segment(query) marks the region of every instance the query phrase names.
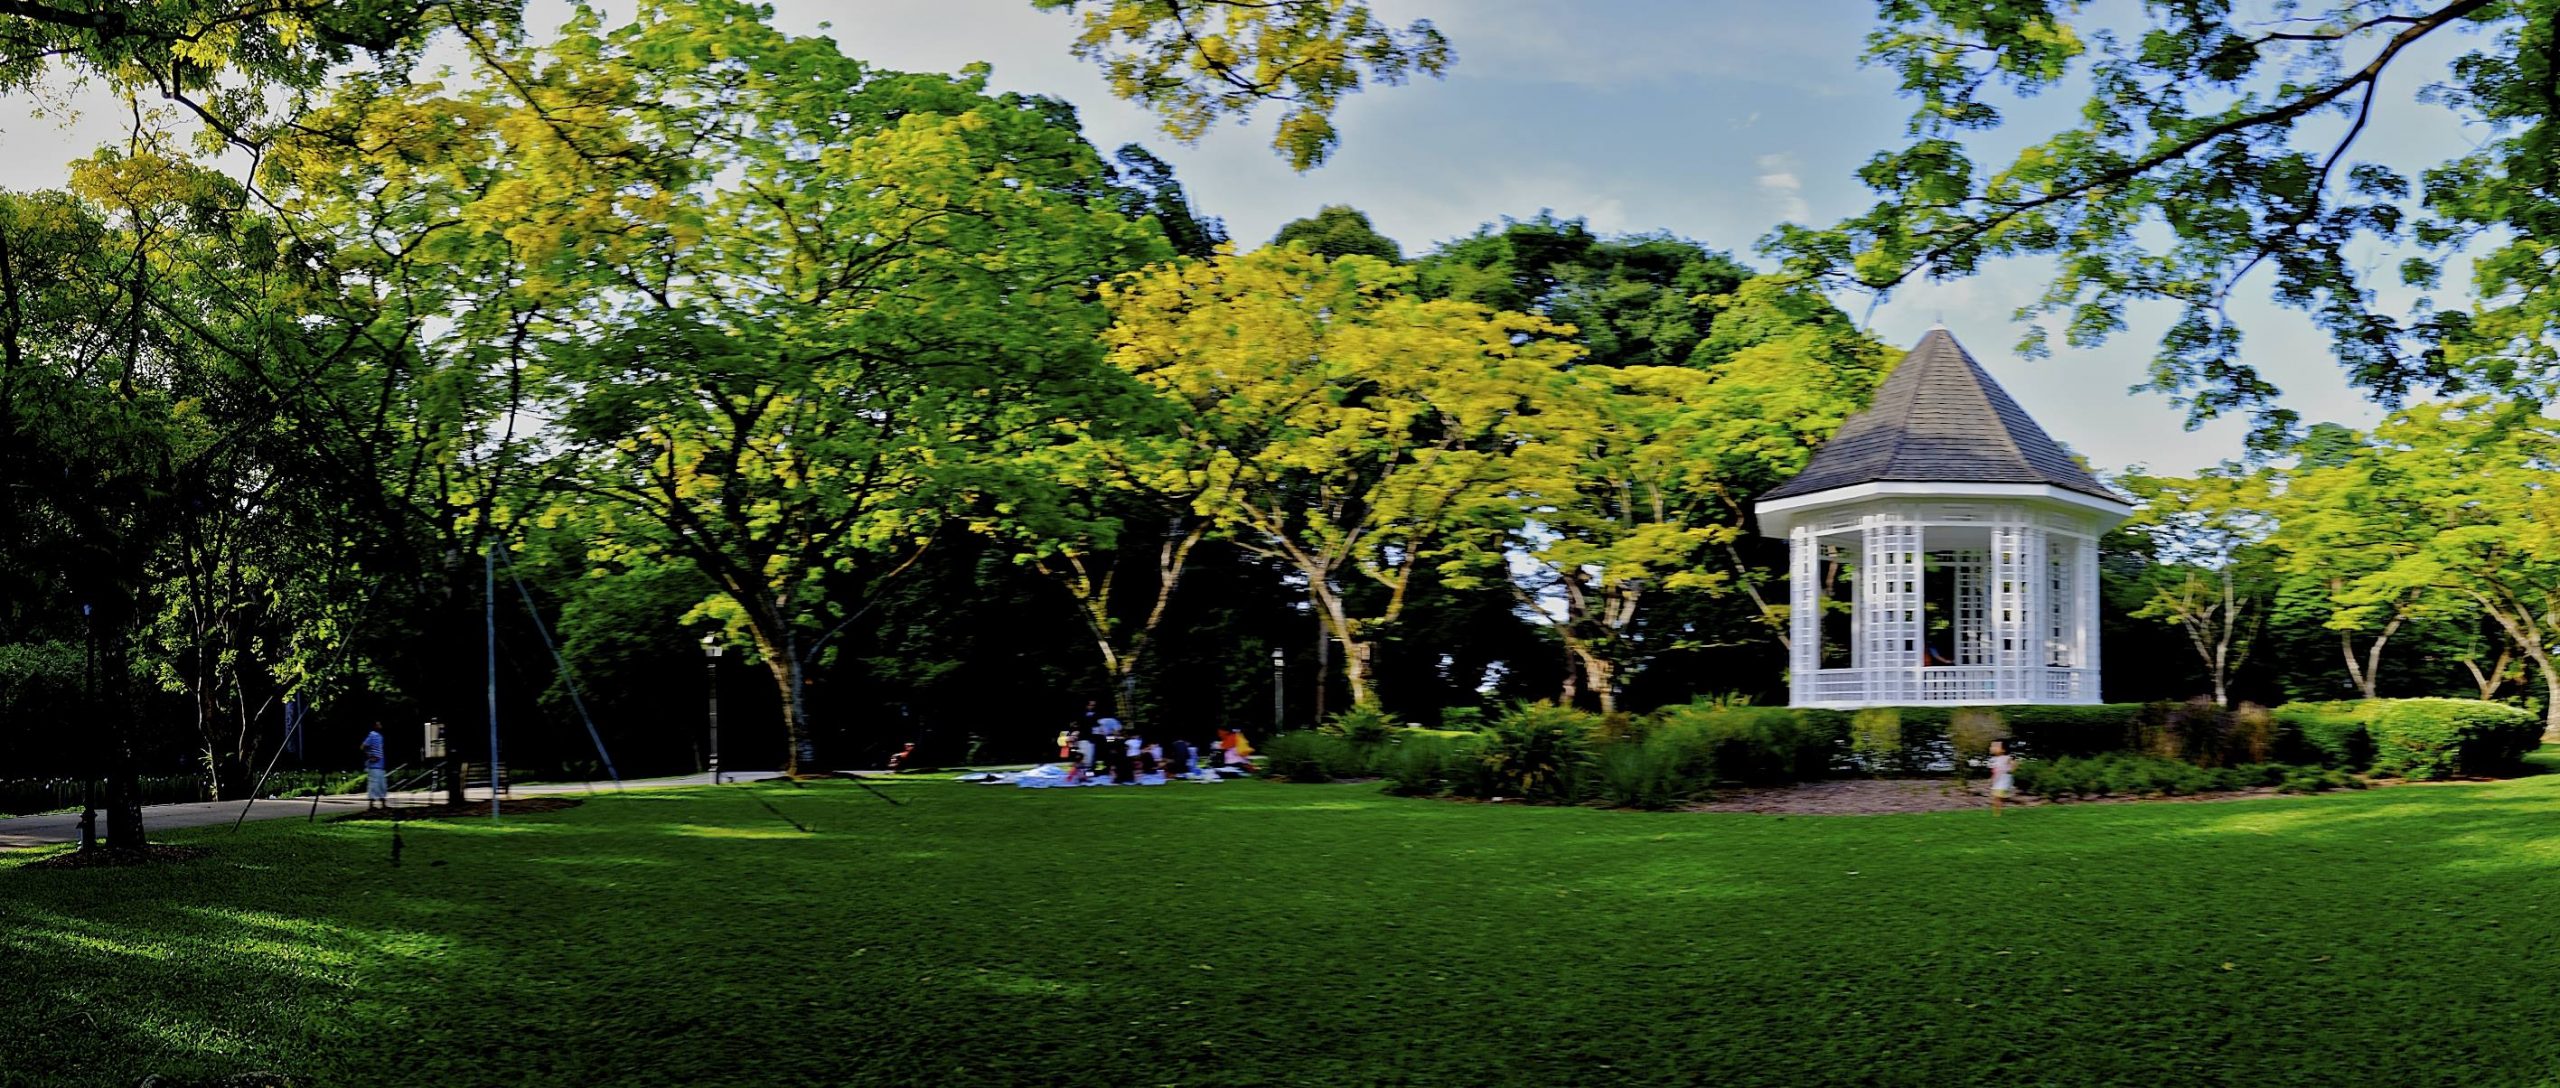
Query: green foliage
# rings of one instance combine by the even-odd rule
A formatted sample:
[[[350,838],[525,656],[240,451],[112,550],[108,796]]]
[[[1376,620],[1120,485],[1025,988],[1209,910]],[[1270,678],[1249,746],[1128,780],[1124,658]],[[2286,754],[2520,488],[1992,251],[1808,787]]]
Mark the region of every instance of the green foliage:
[[[1880,773],[1883,769],[1898,765],[1904,755],[1902,714],[1894,707],[1879,707],[1861,710],[1852,715],[1850,723],[1851,755],[1857,766],[1872,773]]]
[[[1188,144],[1223,119],[1244,120],[1257,106],[1277,103],[1282,109],[1271,146],[1301,172],[1324,162],[1340,140],[1332,118],[1343,97],[1358,92],[1367,81],[1398,85],[1417,73],[1439,76],[1456,60],[1448,42],[1427,18],[1399,29],[1379,19],[1367,2],[1273,3],[1258,0],[1030,0],[1034,9],[1075,13],[1081,25],[1072,52],[1099,65],[1114,94],[1156,113],[1166,133]]]
[[[2157,755],[2121,753],[2100,756],[2021,761],[2014,778],[2021,793],[2052,799],[2115,797],[2176,796],[2292,784],[2295,792],[2331,788],[2340,783],[2317,770],[2262,763],[2209,768]]]
[[[2375,748],[2374,773],[2426,779],[2512,770],[2540,743],[2541,727],[2531,714],[2517,708],[2472,700],[2427,698],[2374,701],[2365,719]]]
[[[2289,794],[2313,793],[2336,789],[2367,789],[2367,782],[2362,778],[2334,768],[2288,767],[2277,785],[2278,792]]]
[[[1682,775],[1696,781],[1725,781],[1764,784],[1820,778],[1834,765],[1846,737],[1786,707],[1723,707],[1701,703],[1662,710],[1651,743],[1677,753]]]
[[[1255,748],[1261,759],[1260,771],[1265,776],[1284,781],[1303,783],[1317,783],[1368,776],[1375,747],[1356,744],[1342,736],[1318,731],[1296,731],[1275,736]]]
[[[1186,445],[1206,452],[1205,486],[1194,505],[1230,542],[1301,575],[1325,632],[1341,649],[1342,673],[1355,703],[1372,698],[1370,652],[1403,615],[1425,573],[1454,586],[1485,554],[1479,542],[1524,518],[1516,477],[1541,444],[1521,440],[1578,351],[1542,319],[1411,294],[1412,272],[1363,255],[1332,260],[1288,247],[1267,247],[1242,256],[1157,267],[1108,289],[1115,320],[1106,336],[1112,361],[1152,392]],[[1351,594],[1346,580],[1380,583],[1384,594]]]
[[[2284,735],[2279,741],[2328,766],[2398,777],[2431,779],[2463,774],[2511,773],[2540,742],[2541,725],[2530,711],[2478,700],[2425,698],[2289,704],[2272,712]]]
[[[1717,320],[1755,271],[1726,253],[1668,234],[1609,237],[1592,233],[1585,222],[1542,213],[1531,220],[1506,220],[1444,244],[1416,262],[1424,289],[1432,294],[1474,302],[1496,309],[1539,314],[1573,327],[1595,366],[1692,366],[1714,361],[1701,356]],[[1716,346],[1726,355],[1740,344],[1721,341]]]
[[[1445,731],[1462,732],[1476,732],[1484,728],[1485,720],[1483,708],[1472,706],[1450,706],[1441,708],[1439,718],[1440,728]]]
[[[1686,772],[1688,754],[1675,745],[1639,742],[1619,742],[1602,747],[1593,760],[1589,775],[1588,792],[1592,801],[1609,807],[1656,810],[1672,808],[1702,793],[1702,784]]]
[[[1312,216],[1290,221],[1281,227],[1272,241],[1273,246],[1290,246],[1329,259],[1358,255],[1393,263],[1403,261],[1402,251],[1396,242],[1377,232],[1365,213],[1346,205],[1328,205]]]
[[[1952,711],[1948,721],[1948,737],[1953,756],[1953,762],[1959,777],[1967,777],[1973,764],[1988,757],[1993,743],[2004,739],[2010,734],[1999,710],[1986,707],[1967,707]]]
[[[2361,771],[2372,764],[2375,754],[2372,737],[2365,724],[2366,711],[2362,702],[2297,702],[2275,708],[2271,713],[2280,728],[2296,741],[2307,758],[2330,767]]]
[[[2549,154],[2558,117],[2542,76],[2553,38],[2548,3],[2302,4],[2267,10],[2240,4],[2083,5],[2036,0],[1896,0],[1881,5],[1868,60],[1896,72],[1914,108],[1905,137],[1859,170],[1878,202],[1827,230],[1785,226],[1768,242],[1797,274],[1887,289],[1916,277],[1961,278],[2005,257],[2052,257],[2056,274],[2042,296],[2020,307],[2024,350],[2042,352],[2052,329],[2085,348],[2126,327],[2127,307],[2150,300],[2178,307],[2152,362],[2152,388],[2178,395],[2198,421],[2238,408],[2256,413],[2255,440],[2273,447],[2297,422],[2246,352],[2229,300],[2250,280],[2324,327],[2351,382],[2389,402],[2422,388],[2485,388],[2541,404],[2560,373],[2560,292],[2551,291],[2541,225],[2554,210]],[[2412,95],[2452,111],[2444,123],[2486,134],[2451,157],[2373,155],[2357,141],[2378,101]],[[2072,108],[2035,110],[2052,128],[1995,134],[2020,99],[2066,88],[2086,93]],[[2436,292],[2447,269],[2469,265],[2470,301],[2451,301]],[[2400,262],[2372,259],[2373,246],[2409,239],[2419,247]],[[2459,51],[2449,69],[2407,71]],[[2341,111],[2358,123],[2310,123]],[[2395,277],[2415,292],[2382,290]],[[2398,313],[2383,299],[2415,299]]]
[[[1319,727],[1320,732],[1341,738],[1356,745],[1373,746],[1385,742],[1395,733],[1405,728],[1393,720],[1375,702],[1366,702],[1335,715]]]
[[[247,140],[262,130],[256,123],[269,112],[259,92],[271,85],[309,92],[360,57],[395,65],[409,58],[434,30],[456,25],[482,37],[506,37],[520,29],[522,4],[516,0],[166,0],[102,8],[77,4],[29,3],[1,8],[0,92],[14,92],[40,82],[53,63],[104,77],[118,88],[175,99],[209,112],[221,126]]]
[[[1387,793],[1404,796],[1489,796],[1489,775],[1482,751],[1484,740],[1474,735],[1449,736],[1408,730],[1378,756],[1377,767]]]
[[[1492,790],[1491,796],[1546,803],[1574,801],[1575,791],[1591,759],[1597,718],[1587,713],[1547,702],[1517,706],[1494,719],[1485,730],[1481,758],[1488,772],[1479,786]]]

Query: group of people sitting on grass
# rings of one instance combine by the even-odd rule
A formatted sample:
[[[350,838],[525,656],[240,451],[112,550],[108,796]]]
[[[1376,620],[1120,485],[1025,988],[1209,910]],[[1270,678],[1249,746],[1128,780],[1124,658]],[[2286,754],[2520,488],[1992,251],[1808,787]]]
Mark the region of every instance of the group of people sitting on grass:
[[[1214,745],[1198,746],[1181,737],[1161,741],[1147,738],[1089,702],[1082,717],[1057,735],[1060,762],[1066,765],[1065,784],[1153,784],[1176,778],[1203,777],[1222,767],[1249,770],[1252,749],[1242,732],[1221,727]]]

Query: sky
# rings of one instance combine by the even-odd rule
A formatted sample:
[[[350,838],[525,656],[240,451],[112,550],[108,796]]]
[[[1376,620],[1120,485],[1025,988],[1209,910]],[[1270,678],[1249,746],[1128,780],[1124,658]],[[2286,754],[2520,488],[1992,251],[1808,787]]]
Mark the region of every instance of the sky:
[[[989,63],[994,89],[1052,94],[1078,106],[1089,140],[1105,150],[1142,142],[1171,163],[1203,212],[1222,218],[1241,247],[1263,244],[1284,223],[1336,202],[1358,207],[1411,255],[1495,221],[1552,211],[1606,233],[1671,231],[1768,267],[1752,246],[1782,221],[1820,225],[1863,210],[1873,199],[1853,177],[1859,163],[1900,138],[1909,109],[1888,72],[1859,63],[1875,10],[1871,0],[1374,0],[1391,22],[1430,17],[1449,38],[1459,58],[1445,78],[1370,89],[1347,100],[1336,117],[1343,144],[1326,166],[1297,174],[1270,149],[1270,118],[1214,129],[1192,147],[1165,138],[1150,115],[1111,97],[1097,70],[1069,55],[1074,19],[1035,11],[1025,0],[772,0],[783,29],[814,34],[822,22],[846,53],[885,67],[931,72]],[[2242,453],[2242,420],[2185,430],[2183,412],[2162,395],[2133,392],[2172,313],[2164,306],[2133,308],[2128,330],[2090,351],[2060,345],[2043,361],[2018,358],[2013,311],[2050,280],[2049,261],[2002,261],[1963,281],[1908,286],[1871,312],[1864,297],[1842,300],[1885,341],[1905,346],[1942,321],[2047,430],[2106,470],[2190,471]],[[2306,420],[2370,424],[2381,412],[2345,386],[2323,337],[2301,314],[2272,306],[2260,282],[2233,311],[2247,332],[2246,354]],[[67,161],[122,132],[118,107],[93,92],[66,92],[81,118],[65,128],[58,112],[31,118],[18,99],[0,109],[0,188],[57,186]],[[2420,75],[2386,89],[2356,157],[2400,163],[2429,163],[2466,150],[2480,135],[2416,100]],[[2012,117],[2018,138],[2077,104],[2068,94],[2029,102]],[[2468,41],[2432,42],[2393,69],[2434,76]],[[537,0],[527,11],[530,26],[556,27],[568,9],[556,0]],[[2394,254],[2376,250],[2371,267],[2391,268]]]

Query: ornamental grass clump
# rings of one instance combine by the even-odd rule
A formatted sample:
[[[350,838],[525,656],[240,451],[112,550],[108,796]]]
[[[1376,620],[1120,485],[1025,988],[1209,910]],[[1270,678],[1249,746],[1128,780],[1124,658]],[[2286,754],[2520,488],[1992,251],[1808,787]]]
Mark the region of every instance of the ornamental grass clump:
[[[2007,730],[1999,712],[1990,708],[1967,707],[1958,709],[1950,715],[1947,729],[1948,741],[1952,750],[1954,771],[1960,781],[1970,777],[1975,763],[1988,759],[1992,743],[2007,738]]]
[[[1592,735],[1598,720],[1588,713],[1548,703],[1519,705],[1492,721],[1486,730],[1482,758],[1485,774],[1471,786],[1488,791],[1478,795],[1548,803],[1570,802],[1593,753]]]
[[[1852,759],[1858,768],[1872,775],[1879,775],[1900,768],[1904,762],[1903,727],[1901,711],[1891,707],[1876,707],[1858,711],[1850,718],[1850,746]]]
[[[1387,793],[1402,796],[1441,796],[1457,791],[1463,783],[1475,783],[1486,777],[1481,770],[1483,739],[1477,736],[1449,736],[1413,731],[1396,739],[1381,754],[1376,766]]]
[[[1359,704],[1330,718],[1318,727],[1319,732],[1338,737],[1357,745],[1375,745],[1385,743],[1391,735],[1402,727],[1388,716],[1378,704],[1372,702]]]
[[[1681,772],[1682,753],[1675,747],[1657,744],[1622,742],[1602,747],[1592,762],[1588,785],[1592,802],[1612,808],[1659,810],[1672,808],[1704,794],[1703,783]]]
[[[1701,784],[1712,781],[1775,784],[1821,778],[1830,772],[1838,751],[1839,735],[1816,725],[1816,719],[1788,708],[1729,705],[1701,702],[1662,710],[1649,742],[1676,752],[1680,775]]]

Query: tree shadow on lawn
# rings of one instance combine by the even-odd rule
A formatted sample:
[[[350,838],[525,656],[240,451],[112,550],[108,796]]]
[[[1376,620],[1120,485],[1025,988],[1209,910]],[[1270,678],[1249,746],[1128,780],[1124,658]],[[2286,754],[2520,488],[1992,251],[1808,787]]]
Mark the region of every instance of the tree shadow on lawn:
[[[620,1083],[644,1081],[770,1083],[757,1057],[827,1021],[787,979],[811,979],[832,938],[777,922],[814,901],[832,901],[827,920],[858,932],[873,909],[824,879],[806,836],[735,793],[684,808],[688,822],[596,825],[532,820],[407,826],[404,865],[388,864],[389,827],[260,828],[219,839],[220,855],[187,869],[164,867],[111,874],[0,872],[0,1037],[11,1039],[8,1083],[135,1083],[151,1073],[188,1080],[275,1069],[318,1084],[411,1079],[425,1069],[454,1069],[455,1083]],[[954,1017],[1072,997],[1025,974],[1010,984],[974,988]],[[878,1027],[876,1008],[836,1031]]]
[[[1847,818],[1651,814],[1455,805],[1388,798],[1357,787],[1236,786],[1131,804],[1020,804],[927,785],[902,809],[828,786],[767,795],[821,831],[802,835],[739,794],[600,803],[557,818],[411,829],[406,864],[387,866],[388,827],[277,828],[214,841],[223,853],[190,866],[112,873],[0,874],[0,1035],[33,1058],[11,1076],[84,1084],[277,1068],[313,1083],[1381,1083],[1592,1083],[2530,1083],[2554,1055],[2531,994],[2558,976],[2545,782],[2232,803]],[[1316,804],[1250,808],[1311,790]]]

